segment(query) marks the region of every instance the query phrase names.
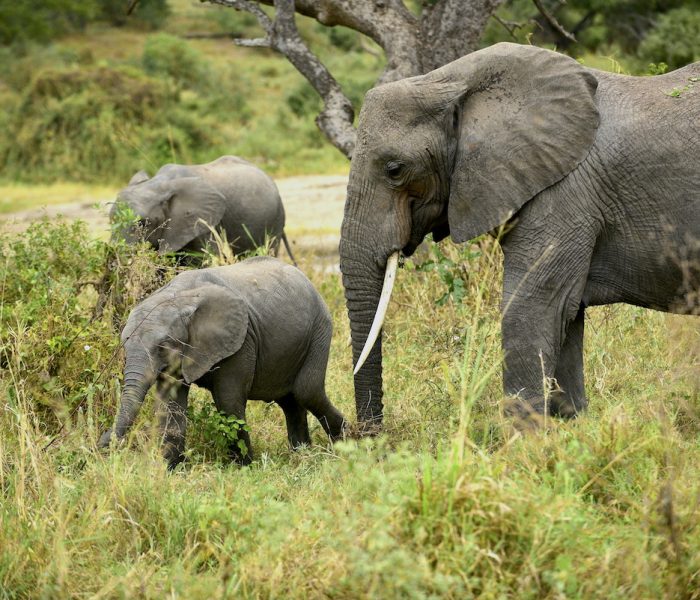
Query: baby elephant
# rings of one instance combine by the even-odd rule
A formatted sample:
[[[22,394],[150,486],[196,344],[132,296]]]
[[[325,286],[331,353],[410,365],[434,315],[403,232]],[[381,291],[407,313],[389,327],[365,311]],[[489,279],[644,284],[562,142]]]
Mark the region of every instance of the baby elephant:
[[[126,357],[120,408],[114,426],[100,437],[99,447],[108,447],[113,436],[123,438],[135,419],[149,388],[155,383],[157,396],[164,405],[161,418],[165,457],[171,469],[183,459],[189,386],[194,383],[211,391],[216,407],[225,414],[244,420],[247,398],[279,403],[285,414],[289,442],[293,448],[310,443],[306,410],[316,416],[332,441],[343,435],[344,417],[330,402],[325,392],[325,377],[332,331],[330,314],[322,298],[301,271],[274,258],[258,256],[233,265],[183,272],[133,309],[121,335]],[[239,436],[245,443],[248,452],[242,452],[235,443],[231,448],[231,458],[246,465],[253,459],[248,432],[240,431]]]
[[[209,163],[200,165],[169,164],[164,166],[151,178],[143,171],[136,173],[125,188],[120,191],[110,213],[113,220],[120,207],[126,205],[139,217],[138,225],[122,232],[127,241],[132,242],[144,238],[161,252],[173,251],[200,252],[213,240],[210,227],[224,231],[234,253],[240,253],[264,245],[267,236],[272,240],[273,252],[277,253],[280,240],[284,241],[288,253],[294,262],[284,231],[285,214],[278,190],[273,180],[259,168],[237,156],[223,156]]]

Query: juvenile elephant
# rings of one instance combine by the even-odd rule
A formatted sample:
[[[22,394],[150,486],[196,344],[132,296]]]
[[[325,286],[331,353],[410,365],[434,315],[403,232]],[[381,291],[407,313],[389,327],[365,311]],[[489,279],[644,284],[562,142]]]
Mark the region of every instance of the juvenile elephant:
[[[223,230],[235,254],[248,251],[264,244],[267,236],[272,239],[273,251],[276,255],[280,240],[284,241],[288,253],[294,262],[284,230],[285,212],[275,183],[269,176],[249,162],[234,156],[223,156],[210,163],[199,165],[168,164],[160,168],[153,178],[149,178],[146,172],[140,171],[133,176],[127,187],[120,191],[110,213],[113,219],[121,202],[127,205],[140,217],[138,226],[124,233],[128,241],[138,240],[142,236],[161,252],[174,251],[200,252],[213,240],[210,227]]]
[[[657,77],[631,77],[592,70],[561,54],[530,46],[502,43],[466,56],[425,75],[380,86],[365,96],[351,168],[340,245],[341,266],[352,336],[356,406],[360,423],[382,422],[382,376],[381,329],[399,252],[410,256],[426,235],[463,242],[506,225],[499,236],[505,259],[501,328],[505,353],[504,385],[515,413],[575,415],[586,406],[582,353],[585,307],[622,302],[664,311],[698,313],[700,282],[700,62]],[[556,378],[561,391],[553,392],[546,407],[542,376]]]
[[[232,265],[183,272],[136,307],[130,315],[122,334],[126,358],[120,408],[114,426],[100,437],[99,447],[108,447],[113,436],[123,438],[136,418],[148,390],[155,382],[157,395],[164,405],[161,420],[165,456],[171,468],[183,459],[189,385],[194,383],[211,391],[216,406],[223,413],[244,420],[247,398],[278,403],[285,413],[289,442],[293,448],[310,443],[307,421],[307,409],[317,418],[330,438],[335,440],[343,434],[344,417],[329,401],[325,392],[325,376],[332,331],[330,314],[323,300],[306,277],[296,268],[270,257],[257,257]],[[231,449],[232,458],[244,464],[251,462],[252,452],[248,433],[240,432],[239,438],[245,442],[247,453],[242,453],[235,444]]]

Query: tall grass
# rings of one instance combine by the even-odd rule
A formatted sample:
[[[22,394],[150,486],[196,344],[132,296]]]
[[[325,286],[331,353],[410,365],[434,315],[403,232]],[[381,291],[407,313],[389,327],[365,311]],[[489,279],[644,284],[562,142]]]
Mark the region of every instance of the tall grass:
[[[314,446],[295,453],[288,450],[282,416],[277,406],[251,402],[247,413],[257,460],[248,469],[229,465],[204,436],[206,422],[190,422],[188,465],[169,475],[159,454],[150,400],[126,447],[107,456],[96,451],[94,441],[113,416],[118,395],[119,361],[109,362],[118,342],[112,307],[91,322],[96,293],[86,291],[101,275],[100,253],[88,269],[56,280],[66,287],[75,279],[86,286],[81,301],[67,305],[44,301],[41,278],[15,295],[15,272],[23,277],[35,267],[17,253],[18,243],[5,239],[7,267],[3,275],[0,471],[0,597],[308,597],[653,598],[698,598],[700,564],[700,398],[692,354],[675,349],[677,339],[697,349],[695,322],[623,306],[591,311],[586,342],[587,385],[592,408],[574,422],[551,421],[539,432],[522,435],[501,417],[500,344],[498,320],[500,256],[490,241],[465,250],[446,243],[436,255],[467,266],[456,273],[466,292],[461,302],[435,303],[443,295],[445,280],[438,270],[416,270],[413,262],[399,275],[385,335],[386,431],[380,438],[328,445],[317,423],[310,421]],[[347,319],[338,275],[317,271],[314,249],[297,248],[297,258],[329,305],[335,326],[327,384],[332,401],[348,416],[354,416]],[[61,354],[56,377],[61,385],[86,386],[80,375],[84,369],[104,368],[103,387],[83,396],[72,412],[56,403],[55,389],[34,381],[33,362],[52,352],[42,331],[58,314],[73,327],[87,322],[76,356]],[[39,262],[56,265],[52,241],[61,233],[67,255],[92,242],[45,224],[33,247]],[[139,257],[145,248],[123,262],[121,289],[130,289],[149,275]],[[196,409],[211,401],[207,393],[195,389],[191,399]],[[32,320],[22,317],[29,306],[37,306]]]

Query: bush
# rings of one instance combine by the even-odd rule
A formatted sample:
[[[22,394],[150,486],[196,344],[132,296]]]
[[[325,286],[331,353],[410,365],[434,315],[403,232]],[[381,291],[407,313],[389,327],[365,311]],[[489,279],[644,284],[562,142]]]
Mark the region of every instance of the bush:
[[[207,63],[200,53],[193,48],[185,41],[177,37],[163,33],[147,37],[141,61],[143,69],[147,74],[157,77],[166,77],[171,79],[180,87],[185,87],[202,90],[208,88],[210,84],[210,74]]]
[[[70,31],[84,27],[87,21],[94,17],[97,13],[97,8],[94,1],[72,0],[24,0],[20,2],[13,0],[0,0],[0,44],[21,44],[30,41],[46,42]]]
[[[9,134],[0,140],[0,158],[6,165],[5,176],[19,180],[44,181],[57,180],[108,181],[125,181],[144,164],[144,156],[154,170],[165,162],[192,159],[192,154],[216,145],[218,138],[212,125],[204,118],[199,118],[181,105],[180,94],[174,85],[145,76],[137,69],[100,67],[84,68],[71,67],[42,70],[18,97],[7,118]]]
[[[0,365],[10,374],[11,394],[31,399],[29,407],[45,432],[55,432],[75,409],[89,400],[102,405],[105,423],[112,417],[106,414],[117,406],[109,382],[116,379],[121,367],[117,355],[119,348],[119,332],[131,307],[173,275],[172,261],[143,246],[131,247],[122,242],[107,244],[90,238],[84,222],[52,224],[45,220],[34,224],[20,237],[0,237],[0,249],[5,259],[0,265],[1,298],[0,307]]]
[[[133,25],[154,29],[163,25],[163,21],[170,15],[171,11],[166,0],[139,0],[134,10],[131,15],[127,15],[127,4],[122,0],[96,0],[99,18],[107,21],[111,24],[116,26]]]
[[[689,7],[682,7],[659,16],[656,26],[648,33],[639,48],[639,53],[642,58],[656,63],[662,61],[667,63],[671,70],[699,60],[700,60],[700,11]]]

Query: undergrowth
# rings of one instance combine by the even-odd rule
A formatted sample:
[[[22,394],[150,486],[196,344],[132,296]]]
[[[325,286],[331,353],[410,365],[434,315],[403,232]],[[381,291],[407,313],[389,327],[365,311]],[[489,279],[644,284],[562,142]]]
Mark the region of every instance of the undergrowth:
[[[693,318],[670,317],[625,306],[591,311],[587,327],[586,364],[590,411],[575,422],[548,421],[541,431],[522,436],[501,415],[499,307],[500,252],[489,238],[463,248],[446,242],[411,260],[399,274],[385,329],[386,432],[379,438],[328,444],[319,425],[310,420],[314,445],[294,453],[288,449],[281,409],[251,401],[247,414],[256,458],[251,468],[238,468],[225,460],[225,442],[243,425],[221,419],[204,390],[192,390],[187,465],[168,475],[159,451],[151,396],[126,446],[107,455],[96,451],[95,442],[116,411],[120,379],[119,330],[131,306],[182,267],[144,247],[93,241],[82,226],[41,222],[20,237],[3,237],[0,399],[0,597],[100,597],[469,598],[698,598],[700,567],[700,397],[697,378],[698,329]],[[354,418],[347,319],[338,274],[317,270],[314,252],[300,247],[296,258],[329,304],[335,327],[327,380],[329,397],[349,418]]]

